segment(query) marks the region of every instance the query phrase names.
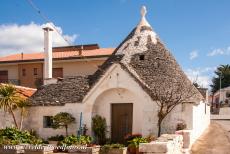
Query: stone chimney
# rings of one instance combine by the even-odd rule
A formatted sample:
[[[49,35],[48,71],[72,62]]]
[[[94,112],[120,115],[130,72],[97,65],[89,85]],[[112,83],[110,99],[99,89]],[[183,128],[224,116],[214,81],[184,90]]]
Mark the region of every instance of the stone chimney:
[[[44,85],[50,84],[50,83],[52,79],[52,33],[53,29],[50,23],[48,23],[43,27],[44,33],[44,68],[43,75]]]

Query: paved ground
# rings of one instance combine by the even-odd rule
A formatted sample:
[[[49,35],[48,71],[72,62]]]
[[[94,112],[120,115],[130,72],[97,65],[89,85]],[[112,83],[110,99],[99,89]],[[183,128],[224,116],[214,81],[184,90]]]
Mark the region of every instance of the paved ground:
[[[215,122],[211,122],[210,126],[209,127],[200,138],[196,141],[192,147],[192,154],[230,154],[230,132],[226,131],[221,125]]]

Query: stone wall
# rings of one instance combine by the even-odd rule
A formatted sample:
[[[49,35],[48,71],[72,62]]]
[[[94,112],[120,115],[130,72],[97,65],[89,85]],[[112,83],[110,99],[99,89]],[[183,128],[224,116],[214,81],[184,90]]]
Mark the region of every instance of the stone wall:
[[[181,135],[169,134],[164,134],[155,141],[148,143],[144,143],[140,144],[139,148],[139,152],[143,152],[143,154],[182,154],[183,152],[182,145],[183,147],[183,137]]]

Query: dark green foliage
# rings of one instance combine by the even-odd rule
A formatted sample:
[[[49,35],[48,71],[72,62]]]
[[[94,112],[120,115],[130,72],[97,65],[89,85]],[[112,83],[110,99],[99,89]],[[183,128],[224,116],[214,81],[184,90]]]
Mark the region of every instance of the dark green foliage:
[[[127,134],[124,139],[125,139],[125,143],[124,143],[127,147],[129,143],[129,142],[135,138],[139,137],[143,137],[142,136],[141,134]]]
[[[0,109],[3,109],[5,112],[9,112],[11,114],[14,121],[15,127],[18,128],[18,126],[15,115],[13,110],[15,110],[18,106],[19,101],[22,100],[22,99],[17,92],[17,90],[14,86],[10,84],[5,84],[7,85],[0,85]]]
[[[52,136],[47,139],[50,141],[60,141],[64,140],[65,137],[62,135],[55,135],[57,136]]]
[[[133,147],[138,148],[140,143],[148,143],[147,139],[142,137],[137,137],[128,142],[130,143],[129,146],[129,147]]]
[[[32,135],[31,135],[29,131],[21,131],[16,128],[4,128],[6,129],[1,129],[0,132],[0,145],[14,145],[22,143],[35,144],[41,144],[42,142],[42,140]]]
[[[65,146],[78,145],[87,145],[91,143],[92,142],[92,138],[89,136],[82,136],[76,137],[78,136],[70,135],[72,136],[65,137],[63,141],[61,141],[61,145]]]
[[[109,150],[112,149],[121,149],[125,147],[123,144],[106,144],[103,146],[102,147],[100,151],[100,153],[104,154],[108,154]]]
[[[92,129],[96,138],[97,144],[104,145],[106,142],[106,131],[107,127],[106,123],[106,119],[98,115],[97,114],[94,118],[93,116],[92,123],[93,121],[92,128]]]
[[[70,114],[65,112],[61,112],[59,113],[53,117],[53,123],[52,127],[55,129],[64,128],[66,129],[66,136],[68,136],[68,125],[73,124],[71,123],[75,123],[75,118]]]
[[[211,90],[214,93],[220,89],[220,77],[221,79],[221,88],[224,88],[230,86],[230,65],[220,65],[215,72],[216,77],[213,77],[212,81]]]

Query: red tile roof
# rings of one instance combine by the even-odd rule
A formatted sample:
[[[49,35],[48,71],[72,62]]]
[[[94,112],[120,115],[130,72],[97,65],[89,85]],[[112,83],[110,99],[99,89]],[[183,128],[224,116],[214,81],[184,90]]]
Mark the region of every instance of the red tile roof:
[[[14,85],[14,86],[16,89],[18,94],[23,97],[27,99],[28,98],[32,96],[37,90],[38,89],[31,88],[20,86],[18,86]],[[1,83],[0,84],[1,85],[3,86],[7,84]]]
[[[114,48],[98,48],[100,49],[84,50],[82,51],[82,55],[79,55],[79,51],[80,50],[64,51],[53,52],[53,58],[55,59],[76,58],[87,57],[91,57],[104,56],[113,54]],[[16,54],[3,57],[0,57],[0,63],[3,62],[7,62],[24,61],[28,61],[33,60],[33,61],[37,60],[41,60],[44,59],[44,52],[39,52],[39,53],[21,54]]]
[[[21,86],[15,86],[15,87],[20,95],[21,95],[26,98],[28,98],[32,96],[37,90],[37,89],[30,88]]]

